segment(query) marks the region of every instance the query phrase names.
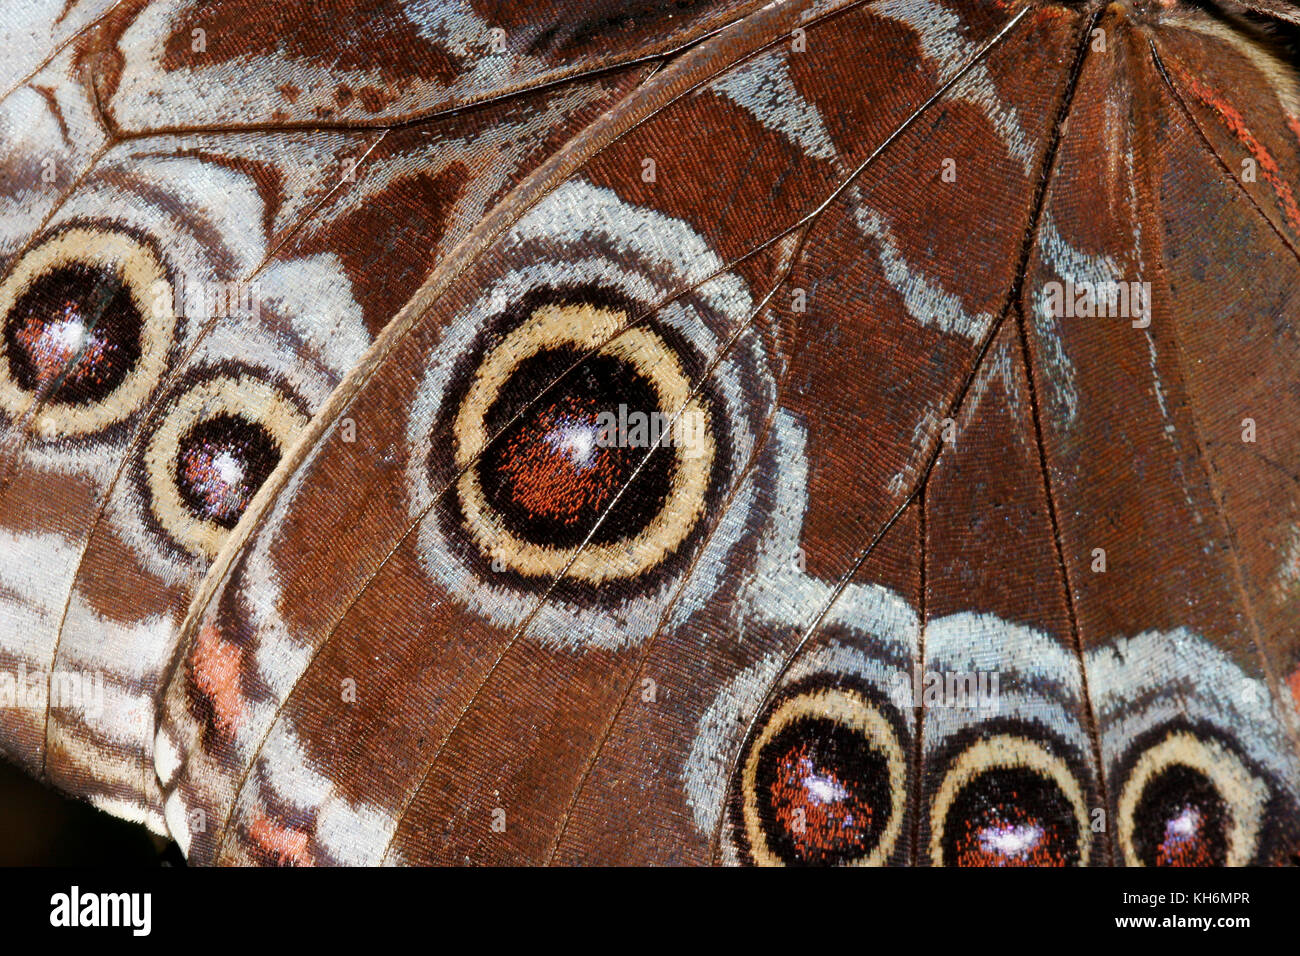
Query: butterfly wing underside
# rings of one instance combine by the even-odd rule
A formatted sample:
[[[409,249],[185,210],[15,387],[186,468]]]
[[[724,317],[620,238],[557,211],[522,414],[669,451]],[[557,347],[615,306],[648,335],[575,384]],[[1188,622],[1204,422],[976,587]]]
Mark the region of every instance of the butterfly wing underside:
[[[164,697],[157,754],[171,831],[200,862],[1177,864],[1285,861],[1296,845],[1295,474],[1296,268],[1294,74],[1252,24],[1177,4],[1161,8],[919,2],[774,5],[728,27],[666,67],[582,132],[492,211],[428,279],[320,412],[208,576],[185,627],[188,648]]]
[[[58,14],[0,18],[14,60],[0,67],[0,537],[0,748],[37,776],[174,837],[195,863],[475,863],[1236,864],[1287,861],[1300,841],[1298,390],[1300,111],[1289,3],[1067,3],[955,0],[805,0],[660,6],[630,2],[540,3],[509,12],[474,3],[81,2]],[[52,690],[63,677],[99,695],[61,707]],[[21,705],[25,675],[50,675],[48,698]]]

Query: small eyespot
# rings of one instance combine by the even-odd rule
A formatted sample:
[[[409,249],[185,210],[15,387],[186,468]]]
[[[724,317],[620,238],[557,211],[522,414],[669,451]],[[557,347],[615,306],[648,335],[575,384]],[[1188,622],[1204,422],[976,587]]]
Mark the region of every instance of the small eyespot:
[[[273,386],[247,373],[210,378],[184,392],[175,402],[147,446],[143,460],[152,513],[167,534],[185,550],[200,557],[213,558],[231,528],[235,526],[260,487],[305,426],[308,419],[294,400]]]
[[[744,752],[738,778],[737,833],[750,861],[759,865],[877,865],[889,861],[901,830],[906,797],[906,759],[894,726],[866,696],[851,688],[802,684],[803,689],[783,698],[760,722]]]
[[[76,227],[60,232],[24,254],[0,289],[0,313],[3,317],[3,349],[0,364],[0,406],[15,421],[35,408],[33,431],[42,438],[85,435],[106,429],[138,410],[164,374],[176,329],[170,282],[156,253],[126,233]]]
[[[456,485],[466,529],[484,557],[528,578],[564,577],[592,584],[635,576],[660,563],[680,547],[700,519],[711,481],[715,450],[708,404],[694,393],[678,353],[659,333],[647,327],[625,328],[630,318],[625,309],[581,302],[540,305],[483,356],[454,422],[455,462],[463,471]]]
[[[1255,776],[1235,753],[1216,740],[1205,739],[1185,730],[1171,731],[1134,760],[1121,789],[1118,803],[1120,844],[1126,863],[1147,866],[1210,866],[1245,865],[1253,860],[1264,808],[1269,796],[1269,786]]]
[[[1063,759],[1035,740],[1001,733],[971,745],[952,761],[934,798],[930,816],[930,853],[933,866],[1060,866],[1087,865],[1089,857],[1089,823],[1082,789]]]

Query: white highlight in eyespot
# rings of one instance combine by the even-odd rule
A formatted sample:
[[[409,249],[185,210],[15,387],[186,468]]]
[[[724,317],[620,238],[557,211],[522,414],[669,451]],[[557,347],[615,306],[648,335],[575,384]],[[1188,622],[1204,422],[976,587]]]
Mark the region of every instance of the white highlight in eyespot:
[[[592,426],[573,424],[566,427],[557,433],[551,433],[546,436],[546,441],[556,450],[566,453],[572,462],[579,467],[587,467],[591,465],[597,444],[597,430]]]
[[[1177,816],[1167,822],[1165,830],[1167,836],[1182,840],[1193,837],[1196,833],[1201,821],[1201,814],[1192,807],[1187,805]]]
[[[1042,840],[1044,833],[1042,827],[1030,823],[1004,828],[985,828],[980,831],[979,840],[982,851],[989,854],[1009,858],[1022,857]]]
[[[51,325],[47,333],[51,343],[61,352],[69,356],[73,355],[80,347],[86,335],[86,328],[83,322],[78,319],[63,319]]]
[[[832,804],[846,799],[849,795],[848,790],[835,779],[815,773],[808,758],[800,758],[799,769],[803,775],[801,781],[810,796],[817,802],[823,804]]]

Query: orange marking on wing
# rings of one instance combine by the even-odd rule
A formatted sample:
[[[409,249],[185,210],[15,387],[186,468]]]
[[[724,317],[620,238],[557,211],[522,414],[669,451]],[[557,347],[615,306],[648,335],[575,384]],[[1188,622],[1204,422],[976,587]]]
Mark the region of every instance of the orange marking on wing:
[[[216,628],[205,624],[200,630],[193,655],[192,672],[195,685],[212,704],[215,722],[222,731],[232,734],[243,718],[243,695],[241,683],[242,651],[236,646],[223,640]]]
[[[263,850],[282,865],[293,865],[304,866],[312,864],[307,848],[309,839],[308,834],[302,831],[282,826],[271,819],[259,808],[249,826],[249,833],[252,840]]]
[[[1300,209],[1290,186],[1283,178],[1281,169],[1265,145],[1258,140],[1247,125],[1242,115],[1222,97],[1196,77],[1190,76],[1180,68],[1175,67],[1181,78],[1187,83],[1199,100],[1221,117],[1228,129],[1256,160],[1266,180],[1272,188],[1283,208],[1285,217],[1293,230],[1300,233]]]
[[[1300,666],[1287,678],[1287,683],[1291,693],[1297,712],[1300,713]]]

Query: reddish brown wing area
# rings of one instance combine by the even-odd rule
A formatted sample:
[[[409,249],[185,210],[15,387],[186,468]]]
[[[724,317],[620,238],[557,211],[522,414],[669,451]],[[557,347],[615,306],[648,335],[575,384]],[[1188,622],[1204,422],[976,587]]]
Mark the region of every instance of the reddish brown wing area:
[[[220,560],[188,623],[194,646],[168,688],[157,752],[171,830],[198,862],[920,863],[941,865],[1236,864],[1284,859],[1296,845],[1296,562],[1295,333],[1297,263],[1286,186],[1297,143],[1288,118],[1296,81],[1263,37],[1194,9],[916,2],[768,8],[690,51],[583,133],[483,220],[422,289],[334,397]],[[605,451],[588,413],[638,375],[673,439]],[[552,527],[569,499],[541,487],[570,473],[597,484],[615,462],[623,494],[584,495],[593,505],[572,542]],[[676,443],[675,422],[701,421],[697,444]],[[531,484],[508,501],[492,488]]]
[[[96,87],[110,123],[121,133],[132,134],[166,125],[200,128],[319,126],[323,124],[386,126],[419,120],[635,62],[650,60],[686,47],[758,6],[753,0],[707,0],[669,7],[637,0],[557,0],[520,7],[461,0],[432,4],[387,0],[296,0],[271,6],[253,0],[141,2],[123,3],[103,24],[109,38],[123,36],[142,56],[123,58],[110,43],[100,45]]]
[[[583,7],[586,28],[549,38],[469,6],[404,4],[305,6],[269,30],[264,4],[173,2],[69,5],[42,43],[4,83],[0,132],[0,208],[4,212],[0,452],[0,668],[7,674],[99,674],[107,694],[103,709],[5,707],[0,718],[0,749],[34,773],[113,812],[165,829],[152,755],[156,698],[193,592],[213,555],[306,422],[438,262],[527,174],[651,75],[672,54],[744,12],[744,5],[704,4],[666,19],[653,10]],[[211,688],[239,691],[238,682],[219,672]]]

